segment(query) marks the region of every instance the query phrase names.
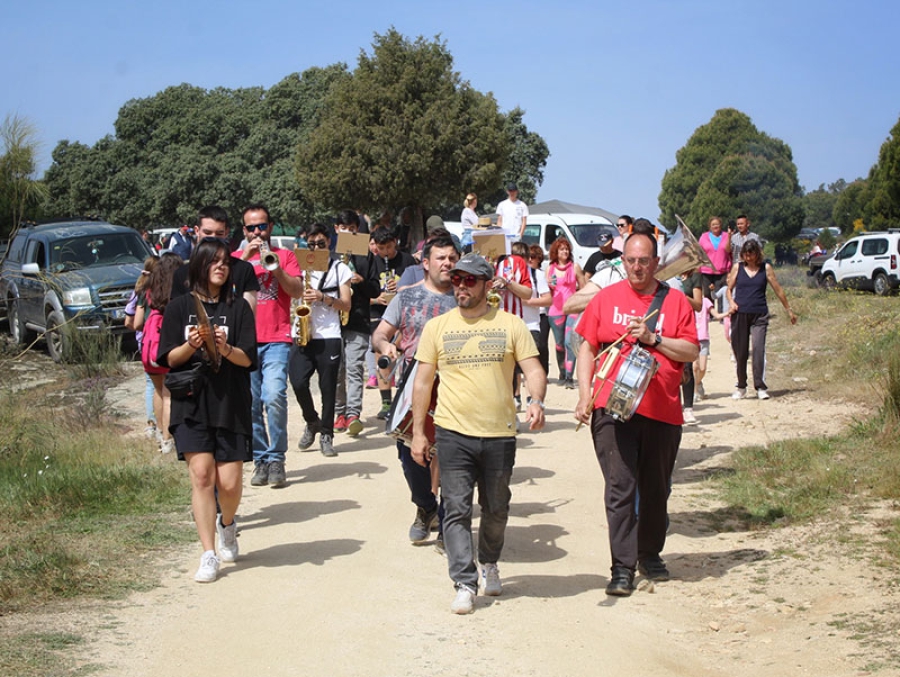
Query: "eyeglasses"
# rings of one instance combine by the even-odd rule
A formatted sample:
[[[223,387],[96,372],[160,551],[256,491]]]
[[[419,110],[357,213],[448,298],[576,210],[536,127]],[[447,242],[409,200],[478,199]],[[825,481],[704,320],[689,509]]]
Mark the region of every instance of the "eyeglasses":
[[[463,276],[459,274],[452,274],[450,277],[451,284],[456,287],[465,284],[466,287],[471,288],[475,286],[478,281],[484,281],[484,278],[473,275],[469,275]]]
[[[313,241],[311,240],[306,242],[309,249],[326,249],[330,246],[327,240],[315,240]]]
[[[263,223],[259,224],[249,224],[244,226],[245,230],[249,232],[256,230],[264,231],[268,229],[269,225],[268,223]]]
[[[630,266],[640,265],[642,267],[648,267],[653,259],[650,257],[624,257],[624,262]]]

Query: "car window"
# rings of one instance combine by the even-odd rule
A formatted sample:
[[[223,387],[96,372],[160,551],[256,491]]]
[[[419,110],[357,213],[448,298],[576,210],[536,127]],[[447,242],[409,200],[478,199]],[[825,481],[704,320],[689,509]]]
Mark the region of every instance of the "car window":
[[[104,234],[60,240],[52,243],[50,261],[51,268],[58,272],[94,266],[134,263],[142,263],[146,254],[146,248],[137,234],[125,233],[104,233]]]
[[[20,234],[13,239],[9,249],[7,258],[11,261],[17,262],[21,261],[22,254],[24,250],[24,245],[27,238],[26,234]]]
[[[581,224],[569,225],[569,228],[574,238],[579,245],[587,247],[596,247],[598,237],[602,232],[610,233],[614,237],[618,234],[615,228],[605,224],[593,223],[591,224]]]
[[[526,225],[522,237],[522,241],[523,241],[530,245],[539,243],[540,231],[540,225]]]
[[[849,258],[855,255],[858,249],[859,240],[852,240],[847,242],[844,247],[840,250],[836,256],[836,258],[841,260],[844,259]]]
[[[560,226],[554,225],[549,225],[546,227],[545,238],[545,249],[549,250],[551,244],[561,236],[566,235]]]
[[[862,241],[862,254],[866,256],[876,256],[885,254],[888,250],[888,242],[886,238],[868,238]]]
[[[24,263],[37,263],[39,268],[43,270],[46,266],[45,250],[42,242],[36,239],[33,239],[28,242],[25,253]]]

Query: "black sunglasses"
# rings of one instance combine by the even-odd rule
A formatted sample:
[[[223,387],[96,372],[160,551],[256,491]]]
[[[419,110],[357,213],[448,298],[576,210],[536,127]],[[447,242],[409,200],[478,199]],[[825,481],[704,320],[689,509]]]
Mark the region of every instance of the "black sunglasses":
[[[307,241],[307,245],[309,249],[327,249],[329,246],[329,242],[326,240],[317,240],[313,241]]]
[[[454,286],[459,286],[464,283],[466,287],[473,288],[478,281],[485,281],[486,278],[470,275],[463,276],[459,274],[452,274],[450,277],[451,284]]]
[[[268,229],[269,225],[268,223],[263,223],[259,224],[249,224],[244,226],[245,230],[249,232],[256,230],[264,231]]]

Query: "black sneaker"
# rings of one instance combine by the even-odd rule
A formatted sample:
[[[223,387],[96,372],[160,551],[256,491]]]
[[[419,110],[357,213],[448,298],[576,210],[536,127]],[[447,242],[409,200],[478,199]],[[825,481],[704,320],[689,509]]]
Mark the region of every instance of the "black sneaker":
[[[320,438],[320,450],[323,456],[328,457],[335,457],[338,455],[333,446],[333,436],[325,434],[322,434]]]
[[[285,473],[284,461],[273,461],[269,463],[268,470],[268,480],[270,485],[274,488],[281,488],[287,485]]]
[[[662,582],[670,580],[670,574],[663,560],[658,557],[645,559],[639,562],[637,570],[651,581]]]
[[[421,507],[417,509],[417,514],[415,519],[409,530],[409,538],[412,543],[417,544],[421,544],[429,539],[432,529],[437,528],[438,518],[438,511],[436,507],[433,511],[427,511]]]
[[[382,402],[380,411],[376,414],[376,418],[380,420],[386,420],[390,412],[391,408],[391,402]]]
[[[316,436],[320,431],[321,425],[319,421],[312,423],[308,423],[305,428],[304,432],[299,441],[298,446],[301,451],[306,451],[313,445]]]
[[[269,467],[268,463],[262,462],[256,464],[251,480],[251,486],[264,486],[268,484],[269,471]]]
[[[605,590],[607,595],[612,596],[626,597],[631,595],[634,589],[633,583],[634,573],[625,567],[615,567],[612,571],[611,579]]]

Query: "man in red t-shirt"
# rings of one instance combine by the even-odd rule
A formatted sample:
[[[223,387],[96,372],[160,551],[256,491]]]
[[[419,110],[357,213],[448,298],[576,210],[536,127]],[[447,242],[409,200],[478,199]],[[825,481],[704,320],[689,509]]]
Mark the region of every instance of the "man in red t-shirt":
[[[626,596],[632,593],[635,568],[651,580],[668,581],[669,573],[660,556],[665,540],[669,483],[681,437],[683,420],[679,392],[683,364],[697,360],[699,349],[693,311],[682,293],[670,293],[653,277],[659,264],[656,238],[643,232],[635,232],[626,240],[623,258],[627,279],[600,290],[587,307],[576,329],[584,339],[577,360],[579,399],[575,414],[578,421],[590,422],[595,449],[605,480],[605,501],[612,559],[611,578],[606,590],[607,595]],[[627,421],[617,420],[602,407],[607,403],[602,394],[597,398],[592,391],[596,357],[603,344],[612,344],[624,334],[626,338],[620,347],[624,358],[638,343],[653,356],[659,366],[634,414]],[[662,304],[656,317],[644,319],[658,292],[662,295]],[[617,374],[613,371],[607,377],[613,381]],[[634,505],[639,494],[638,514]]]
[[[234,252],[233,256],[252,264],[259,283],[256,312],[258,363],[257,369],[251,373],[254,472],[250,482],[254,486],[270,485],[277,489],[286,485],[284,462],[287,448],[287,376],[289,351],[292,344],[291,331],[291,299],[302,295],[303,287],[299,265],[293,252],[270,244],[272,220],[266,207],[262,205],[252,205],[243,211],[243,225],[247,244],[243,249]],[[266,256],[273,265],[265,266],[261,260]]]

